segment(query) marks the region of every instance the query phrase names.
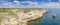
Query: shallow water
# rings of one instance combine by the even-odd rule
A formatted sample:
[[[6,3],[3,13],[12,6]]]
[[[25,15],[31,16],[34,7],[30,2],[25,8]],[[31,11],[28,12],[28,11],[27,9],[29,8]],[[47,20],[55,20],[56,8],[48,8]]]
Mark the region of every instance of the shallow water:
[[[60,9],[47,9],[49,10],[48,14],[47,12],[40,21],[37,22],[39,23],[35,22],[35,25],[60,25]],[[52,15],[55,14],[57,15],[56,18],[53,18]]]

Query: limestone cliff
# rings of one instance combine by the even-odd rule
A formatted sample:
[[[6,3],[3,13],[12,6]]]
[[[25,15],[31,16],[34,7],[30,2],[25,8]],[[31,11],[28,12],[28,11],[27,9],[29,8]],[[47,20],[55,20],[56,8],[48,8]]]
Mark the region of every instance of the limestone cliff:
[[[31,9],[27,10],[29,9],[25,10],[22,10],[14,9],[9,10],[14,13],[15,19],[12,15],[10,16],[5,16],[6,18],[2,20],[2,21],[1,25],[28,25],[29,22],[27,22],[32,20],[33,21],[34,20],[42,17],[44,13],[48,12],[48,10],[44,9],[40,10],[36,9]]]

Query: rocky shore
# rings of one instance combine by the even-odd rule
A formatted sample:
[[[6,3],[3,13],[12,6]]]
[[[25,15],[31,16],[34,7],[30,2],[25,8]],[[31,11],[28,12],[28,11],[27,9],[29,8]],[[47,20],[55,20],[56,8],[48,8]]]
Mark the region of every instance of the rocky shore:
[[[16,18],[12,17],[14,16],[9,17],[8,15],[8,19],[6,19],[2,20],[2,21],[1,25],[28,25],[29,21],[33,21],[34,20],[42,17],[44,13],[45,15],[45,13],[49,11],[45,9],[37,10],[39,9],[33,9],[27,10],[29,9],[25,10],[21,10],[15,9],[11,9],[11,12],[13,12]]]

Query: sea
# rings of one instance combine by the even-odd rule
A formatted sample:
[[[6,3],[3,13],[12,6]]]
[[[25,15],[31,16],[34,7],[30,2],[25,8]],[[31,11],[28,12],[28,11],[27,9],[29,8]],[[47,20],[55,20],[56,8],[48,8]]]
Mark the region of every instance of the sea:
[[[60,9],[58,8],[49,8],[46,10],[50,11],[48,13],[44,14],[42,18],[38,21],[35,22],[34,25],[60,25]],[[56,14],[56,17],[53,17],[53,14]]]

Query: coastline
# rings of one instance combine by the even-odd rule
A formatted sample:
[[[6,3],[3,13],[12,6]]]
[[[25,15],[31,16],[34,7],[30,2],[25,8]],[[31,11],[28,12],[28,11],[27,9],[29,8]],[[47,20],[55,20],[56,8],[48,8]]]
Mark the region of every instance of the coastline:
[[[43,15],[44,14],[49,11],[48,10],[42,9],[42,10],[34,10],[34,11],[32,10],[32,11],[29,11],[32,12],[32,14],[34,14],[34,16],[32,16],[32,17],[30,16],[30,17],[26,16],[26,19],[24,19],[21,17],[22,16],[21,13],[23,13],[23,11],[20,12],[20,14],[18,13],[16,11],[18,11],[17,9],[16,11],[12,10],[12,12],[14,12],[18,17],[19,18],[19,22],[22,22],[23,24],[26,24],[27,22],[32,20],[32,21],[42,17]],[[36,14],[37,14],[37,17]],[[29,13],[29,12],[28,12]],[[25,15],[26,15],[26,14]],[[21,16],[20,15],[21,15]],[[20,17],[20,18],[19,17]],[[30,18],[31,17],[31,18]]]
[[[2,21],[1,25],[6,25],[4,24],[13,25],[18,25],[16,24],[23,25],[29,25],[27,24],[31,22],[29,21],[33,21],[37,19],[37,21],[39,17],[40,19],[44,14],[48,12],[48,10],[46,9],[39,9],[41,10],[37,9],[22,9],[24,10],[16,9],[10,9],[12,10],[8,11],[9,13],[6,15],[4,15],[4,19]],[[12,15],[7,15],[11,12],[15,14]],[[13,17],[13,15],[14,15],[14,16]],[[4,23],[4,21],[5,21],[5,22]],[[12,24],[12,22],[13,22],[13,23]]]

